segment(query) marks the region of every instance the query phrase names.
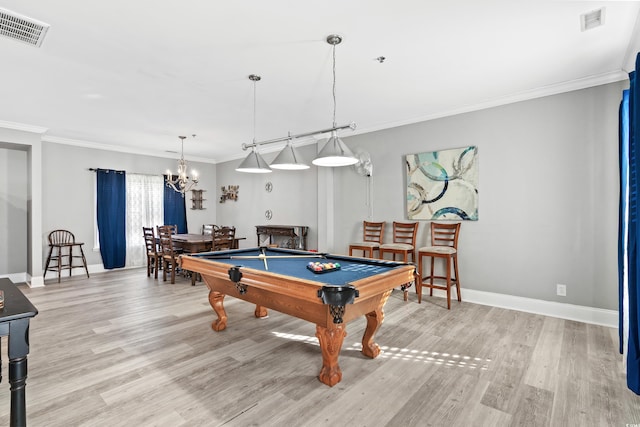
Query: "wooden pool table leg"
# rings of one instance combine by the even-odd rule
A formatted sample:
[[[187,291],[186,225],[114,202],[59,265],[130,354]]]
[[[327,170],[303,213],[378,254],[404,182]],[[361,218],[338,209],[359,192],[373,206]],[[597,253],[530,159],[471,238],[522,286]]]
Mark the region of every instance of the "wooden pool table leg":
[[[266,308],[259,305],[256,305],[256,310],[255,308],[254,314],[256,318],[264,318],[268,317],[268,312]]]
[[[362,352],[366,357],[375,358],[380,354],[380,348],[378,344],[374,342],[374,337],[377,330],[378,330],[384,319],[384,312],[381,306],[375,310],[366,314],[367,325],[362,340]]]
[[[219,292],[215,291],[210,291],[208,299],[213,309],[216,313],[218,317],[212,324],[212,329],[216,331],[221,331],[225,329],[227,325],[227,316],[223,304],[223,302],[225,295]]]
[[[333,323],[331,328],[327,328],[319,325],[316,326],[316,336],[318,337],[322,353],[323,365],[318,377],[320,381],[330,386],[333,386],[341,381],[342,373],[338,363],[338,358],[346,332],[345,325]]]

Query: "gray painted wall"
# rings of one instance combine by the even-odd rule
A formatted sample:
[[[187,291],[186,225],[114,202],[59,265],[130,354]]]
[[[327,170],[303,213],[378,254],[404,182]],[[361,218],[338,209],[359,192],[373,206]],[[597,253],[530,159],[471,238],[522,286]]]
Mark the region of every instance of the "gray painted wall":
[[[617,113],[621,90],[628,84],[621,82],[382,131],[344,138],[353,149],[361,148],[370,153],[374,164],[373,189],[373,220],[405,220],[405,192],[406,182],[403,156],[407,154],[473,145],[479,146],[479,222],[463,222],[460,244],[460,269],[463,288],[617,310],[617,205],[618,199],[617,132]],[[216,165],[194,163],[202,177],[200,188],[206,190],[205,211],[187,211],[191,231],[197,231],[202,223],[232,224],[238,228],[238,235],[248,237],[240,246],[255,246],[255,225],[266,223],[310,226],[309,248],[317,248],[319,239],[331,245],[319,249],[346,253],[349,242],[360,239],[360,224],[369,211],[365,203],[366,178],[359,176],[350,168],[334,169],[331,200],[321,200],[317,167],[303,172],[277,171],[268,175],[241,174],[234,171],[239,160]],[[93,179],[89,167],[124,169],[133,172],[154,174],[175,167],[176,160],[112,152],[51,143],[42,143],[42,253],[46,255],[46,234],[56,228],[69,228],[91,248],[93,243]],[[221,185],[240,185],[239,201],[218,204]],[[332,236],[318,236],[319,211],[325,222],[326,206],[332,206]],[[7,234],[15,232],[11,245],[22,244],[18,234],[28,234],[12,224],[2,226]],[[420,223],[419,244],[427,244],[427,221]],[[567,298],[555,296],[556,283],[567,284]],[[101,264],[100,256],[89,249],[87,255],[89,264]],[[314,156],[316,145],[300,147],[308,160]],[[2,156],[18,156],[14,164],[25,164],[22,155],[6,149]],[[273,192],[267,193],[263,188],[267,181],[273,182]],[[263,217],[266,209],[274,211],[270,222]],[[8,193],[6,184],[0,184],[0,192]],[[13,138],[5,135],[1,141],[12,143]],[[14,270],[24,267],[11,265],[3,268]],[[8,209],[8,203],[0,201],[1,209]],[[276,154],[264,155],[268,162]]]
[[[463,288],[613,310],[617,310],[618,105],[626,82],[621,82],[366,134],[342,138],[353,150],[360,148],[370,153],[373,163],[373,220],[388,220],[387,241],[391,239],[391,221],[406,221],[406,177],[404,155],[474,145],[479,146],[479,222],[463,222],[460,240],[460,273]],[[317,167],[301,172],[276,172],[266,175],[240,174],[233,170],[240,161],[218,164],[218,181],[221,185],[240,184],[240,198],[237,204],[218,204],[218,217],[221,222],[235,224],[243,235],[251,236],[256,224],[264,223],[264,211],[269,208],[274,210],[273,224],[310,225],[312,234],[318,231],[318,210],[328,203],[313,195],[318,190]],[[366,203],[366,179],[349,167],[334,169],[333,235],[322,241],[333,242],[332,247],[322,249],[347,254],[349,242],[361,240],[361,223],[369,213]],[[418,246],[428,244],[428,221],[420,221]],[[558,282],[567,286],[567,297],[555,296]],[[269,195],[263,190],[266,180],[274,183],[274,191]],[[310,160],[316,147],[303,147]],[[274,156],[264,155],[267,162]],[[249,239],[247,246],[256,244]]]
[[[0,234],[0,275],[26,272],[28,267],[27,236],[28,202],[27,151],[21,150],[0,148],[0,230],[4,230]]]
[[[88,264],[103,264],[99,252],[93,251],[94,239],[94,223],[95,187],[94,172],[90,172],[88,168],[105,168],[123,170],[133,173],[148,174],[161,174],[168,169],[176,170],[177,159],[169,159],[92,149],[61,144],[45,143],[43,147],[43,212],[43,249],[45,262],[48,249],[47,236],[50,231],[60,228],[72,231],[77,240],[85,243],[85,253]],[[187,220],[190,232],[200,233],[202,223],[216,223],[216,211],[215,200],[211,200],[210,194],[215,193],[216,183],[216,165],[188,161],[189,169],[194,168],[198,170],[200,181],[198,188],[205,190],[205,210],[191,210],[190,193],[187,197]]]
[[[217,170],[219,186],[239,185],[239,199],[235,202],[228,201],[217,204],[217,217],[220,224],[236,226],[236,235],[248,238],[240,243],[240,247],[255,247],[257,243],[256,225],[297,225],[310,227],[306,245],[310,249],[317,248],[318,199],[316,194],[317,184],[317,174],[315,167],[302,171],[277,171],[267,174],[252,174],[236,172],[235,169],[242,160],[220,163]],[[315,145],[300,147],[299,152],[309,163],[315,154]],[[276,156],[277,152],[263,154],[264,159],[269,162]],[[271,210],[273,214],[271,221],[265,218],[265,210]],[[265,190],[266,182],[271,182],[273,187],[270,193]],[[222,194],[218,187],[217,198]]]
[[[479,222],[463,221],[459,246],[460,271],[463,288],[617,310],[618,107],[625,84],[621,82],[572,92],[348,138],[349,147],[370,151],[374,166],[374,220],[406,220],[404,155],[474,145],[479,147]],[[345,251],[349,243],[361,234],[360,224],[367,211],[363,201],[364,179],[349,169],[336,170],[336,251]],[[418,237],[419,246],[428,244],[429,221],[421,221]],[[567,284],[567,296],[563,298],[556,295],[556,284]],[[388,227],[387,239],[391,239],[391,227]]]

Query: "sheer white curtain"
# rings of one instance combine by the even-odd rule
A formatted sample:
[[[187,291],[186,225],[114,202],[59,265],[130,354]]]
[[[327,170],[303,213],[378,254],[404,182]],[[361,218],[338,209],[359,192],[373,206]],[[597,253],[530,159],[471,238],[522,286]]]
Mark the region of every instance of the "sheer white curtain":
[[[146,251],[142,227],[155,227],[164,223],[163,212],[163,198],[164,184],[163,177],[159,176],[135,174],[126,173],[126,205],[127,213],[126,224],[127,232],[126,236],[127,246],[126,266],[141,266],[146,265]]]

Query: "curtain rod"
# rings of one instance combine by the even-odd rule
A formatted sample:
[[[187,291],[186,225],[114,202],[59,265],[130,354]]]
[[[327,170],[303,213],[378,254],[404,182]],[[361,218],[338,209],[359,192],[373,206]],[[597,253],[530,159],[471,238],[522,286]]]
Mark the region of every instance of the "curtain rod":
[[[125,173],[125,171],[123,170],[105,169],[101,168],[89,168],[88,170],[93,172],[97,172],[100,169],[108,171],[112,171],[116,173]]]
[[[126,173],[126,171],[122,170],[107,169],[101,168],[88,168],[89,171],[96,172],[100,169],[110,171],[112,171],[116,173]],[[131,174],[143,175],[148,176],[166,176],[166,174],[148,174],[133,172],[128,172]]]
[[[262,145],[285,141],[314,135],[327,133],[348,128],[352,130],[356,130],[356,124],[353,122],[347,125],[337,126],[330,128],[317,131],[299,134],[293,135],[289,135],[285,137],[278,138],[264,141],[254,142],[250,144],[242,143],[242,149],[245,150]]]

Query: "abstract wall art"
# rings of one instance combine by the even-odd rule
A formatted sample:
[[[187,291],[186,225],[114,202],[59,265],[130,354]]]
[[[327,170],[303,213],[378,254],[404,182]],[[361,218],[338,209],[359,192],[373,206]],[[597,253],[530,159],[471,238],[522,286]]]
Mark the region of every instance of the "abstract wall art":
[[[408,219],[415,220],[478,220],[478,150],[476,146],[406,155],[407,178],[407,203]]]

